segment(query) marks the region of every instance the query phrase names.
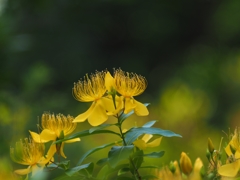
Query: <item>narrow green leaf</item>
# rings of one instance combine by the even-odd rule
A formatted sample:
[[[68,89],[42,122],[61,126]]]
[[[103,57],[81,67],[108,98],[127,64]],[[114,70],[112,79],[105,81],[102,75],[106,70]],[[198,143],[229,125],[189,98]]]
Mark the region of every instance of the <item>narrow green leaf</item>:
[[[111,143],[102,145],[103,146],[99,146],[95,148],[91,149],[84,154],[80,159],[77,164],[78,165],[80,165],[85,159],[86,158],[90,155],[94,153],[95,152],[110,146],[115,145],[117,144],[115,143],[121,143],[122,141],[123,140],[120,141]]]
[[[65,171],[65,172],[68,176],[72,176],[73,175],[77,172],[83,169],[86,169],[90,167],[88,166],[93,166],[93,163],[90,163],[86,164],[79,166],[74,167]]]
[[[130,168],[129,167],[125,167],[123,168],[122,168],[119,170],[117,175],[119,176],[126,173],[130,171]]]
[[[109,152],[108,155],[109,162],[110,166],[114,168],[114,167],[118,166],[117,165],[121,160],[128,159],[131,154],[133,151],[134,146],[132,145],[128,145],[130,146],[113,146]]]
[[[99,130],[103,129],[107,127],[113,126],[115,124],[103,124],[98,126],[97,126],[90,129],[89,130],[90,135],[92,132],[93,132],[97,130]]]
[[[142,127],[147,128],[148,128],[154,125],[157,121],[158,120],[153,120],[151,121],[150,121],[144,124]]]
[[[144,154],[145,157],[156,158],[162,157],[163,156],[165,152],[163,151],[159,151],[161,152],[153,152],[148,154]]]
[[[120,117],[119,118],[120,123],[123,123],[125,119],[126,119],[134,113],[134,110],[131,111],[127,114],[122,113]],[[145,103],[143,104],[147,107],[150,103]]]
[[[168,130],[164,130],[159,128],[149,127],[150,128],[146,127],[140,127],[138,128],[132,128],[128,131],[126,132],[125,136],[125,140],[127,144],[128,145],[132,144],[140,135],[147,134],[157,135],[167,137],[171,137],[175,136],[178,137],[182,137],[182,136],[173,132]]]
[[[55,144],[60,143],[64,141],[70,140],[75,138],[87,136],[97,134],[104,134],[102,133],[110,134],[114,134],[120,137],[121,137],[120,134],[110,130],[98,130],[94,131],[91,133],[90,134],[89,130],[85,130],[85,131],[78,132],[66,138],[59,140],[58,140],[52,143]]]

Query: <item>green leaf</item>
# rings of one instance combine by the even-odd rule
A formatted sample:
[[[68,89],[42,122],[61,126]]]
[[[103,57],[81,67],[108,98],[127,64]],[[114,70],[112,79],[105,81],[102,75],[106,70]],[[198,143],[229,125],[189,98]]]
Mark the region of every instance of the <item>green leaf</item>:
[[[130,171],[130,168],[128,167],[123,167],[125,168],[121,168],[118,172],[118,176],[119,176],[126,173]]]
[[[101,125],[94,127],[90,129],[89,128],[89,132],[90,134],[97,130],[99,130],[103,129],[107,127],[113,126],[115,124],[101,124]]]
[[[182,136],[173,132],[168,130],[164,130],[159,128],[149,127],[150,128],[146,127],[140,127],[138,128],[132,128],[128,131],[126,132],[125,136],[125,140],[127,144],[128,145],[132,144],[140,135],[147,134],[157,135],[161,136],[170,137],[176,136],[177,137],[182,137]]]
[[[165,152],[163,151],[159,151],[161,152],[153,152],[148,154],[144,154],[145,157],[156,158],[162,157],[163,156]]]
[[[121,160],[128,159],[131,154],[133,151],[134,146],[132,145],[128,145],[130,146],[113,146],[109,152],[108,155],[109,162],[110,166],[114,168]]]
[[[100,171],[99,171],[97,175],[97,179],[107,179],[107,177],[109,173],[108,174],[109,169],[108,165],[106,165],[102,167]]]
[[[67,170],[68,169],[70,164],[70,160],[66,160],[68,161],[63,161],[57,164],[58,166],[59,167],[65,169],[63,170]]]
[[[134,178],[122,176],[121,177],[117,177],[116,180],[134,180]]]
[[[110,146],[115,145],[117,144],[115,143],[121,143],[122,141],[123,140],[116,142],[102,145],[102,146],[97,147],[90,150],[85,153],[80,159],[77,164],[78,165],[80,165],[87,157],[95,152]]]
[[[137,169],[141,167],[143,160],[143,158],[144,154],[142,150],[137,149],[137,151],[132,154],[131,157],[135,167],[132,167],[132,164],[130,164],[130,168],[132,173],[134,174],[135,168],[137,168]]]
[[[77,172],[83,169],[88,169],[89,168],[91,172],[93,168],[93,163],[92,162],[90,163],[79,166],[74,167],[65,171],[65,172],[68,176],[72,176],[73,175]]]
[[[142,127],[147,128],[148,128],[154,125],[157,121],[158,120],[153,120],[151,121],[150,121],[144,124]]]
[[[60,143],[64,141],[70,140],[75,138],[87,136],[95,134],[101,134],[105,133],[108,134],[106,133],[110,134],[114,134],[120,137],[122,136],[120,134],[110,130],[98,130],[94,131],[91,133],[90,134],[89,130],[83,130],[85,131],[78,132],[66,138],[59,140],[58,140],[52,143],[55,144]]]
[[[150,165],[146,166],[142,166],[139,168],[160,168],[157,166],[153,165]]]
[[[99,160],[98,160],[96,164],[100,166],[101,166],[107,162],[108,162],[108,158],[103,158]]]
[[[122,113],[119,118],[119,122],[122,124],[124,121],[126,119],[134,113],[134,110],[131,111],[127,114]],[[143,104],[147,107],[150,103],[145,103]]]

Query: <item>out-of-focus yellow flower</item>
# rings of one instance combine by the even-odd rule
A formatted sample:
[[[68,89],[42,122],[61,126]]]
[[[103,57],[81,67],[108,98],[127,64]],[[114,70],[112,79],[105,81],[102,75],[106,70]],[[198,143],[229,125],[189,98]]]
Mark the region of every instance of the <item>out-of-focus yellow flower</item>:
[[[201,180],[202,178],[201,171],[203,167],[203,163],[201,159],[199,158],[198,157],[195,161],[192,173],[190,174],[189,179],[194,180]]]
[[[132,143],[135,145],[135,146],[142,150],[146,149],[148,147],[156,147],[160,145],[162,138],[162,137],[156,139],[148,143],[148,141],[154,136],[150,134],[146,134],[141,138],[143,139],[138,139]]]
[[[184,151],[183,153],[182,151],[180,159],[180,164],[181,170],[184,174],[189,175],[192,171],[193,167],[192,169],[192,164],[191,160]]]
[[[228,145],[226,146],[225,151],[228,157],[226,164],[223,165],[218,168],[218,173],[222,176],[230,177],[234,177],[237,175],[240,168],[240,139],[239,141],[240,134],[239,129],[236,128],[234,132],[234,134],[231,139]]]
[[[106,72],[96,72],[95,74],[91,74],[90,77],[87,74],[84,78],[84,80],[81,80],[76,83],[74,83],[73,92],[73,96],[74,96],[76,100],[83,102],[93,102],[89,109],[85,112],[79,115],[75,118],[73,122],[83,122],[87,119],[89,120],[88,121],[92,126],[96,126],[100,125],[105,122],[108,118],[107,112],[110,111],[114,111],[114,107],[112,99],[108,97],[103,97],[103,96],[106,92],[105,80],[105,76]]]
[[[141,116],[145,116],[149,114],[148,110],[145,105],[141,103],[134,99],[134,96],[137,96],[143,93],[147,86],[147,82],[145,78],[143,76],[132,73],[125,72],[120,69],[115,69],[114,74],[113,80],[111,77],[109,72],[108,76],[109,77],[105,79],[109,82],[106,83],[107,88],[114,87],[118,93],[122,95],[119,100],[119,104],[117,107],[117,111],[118,111],[122,108],[124,108],[124,113],[126,114],[133,110],[137,115]],[[113,82],[114,79],[114,84]]]
[[[20,164],[24,165],[28,165],[28,168],[24,169],[19,169],[14,171],[15,173],[20,175],[24,175],[28,174],[32,172],[33,177],[35,175],[37,171],[41,170],[44,168],[45,164],[49,163],[49,162],[52,157],[48,156],[44,156],[45,147],[44,144],[35,142],[30,138],[25,138],[24,140],[20,140],[20,141],[16,143],[15,148],[11,147],[10,148],[10,156],[13,161]]]
[[[164,180],[202,180],[201,169],[203,168],[203,164],[200,158],[195,159],[194,168],[192,168],[192,164],[190,159],[186,154],[185,152],[182,152],[180,159],[180,167],[182,168],[179,168],[179,165],[177,161],[171,162],[169,166],[166,166],[160,169],[156,175],[159,179]],[[185,174],[182,174],[183,173]]]
[[[183,178],[182,179],[182,174],[181,174],[179,166],[177,161],[173,161],[175,162],[171,162],[169,166],[165,166],[160,169],[156,174],[156,176],[159,178],[157,179],[166,180],[182,180]]]
[[[43,129],[41,133],[40,134],[30,131],[30,133],[35,142],[41,143],[45,143],[51,141],[55,141],[63,138],[74,131],[77,125],[76,123],[73,123],[73,117],[69,115],[65,116],[61,114],[57,114],[56,116],[53,114],[47,113],[42,114],[41,123]],[[49,156],[53,156],[56,152],[62,156],[62,157],[66,158],[66,157],[63,151],[64,143],[71,143],[73,142],[80,141],[80,138],[75,138],[70,140],[62,142],[61,144],[57,144],[51,145],[51,146],[49,150]]]

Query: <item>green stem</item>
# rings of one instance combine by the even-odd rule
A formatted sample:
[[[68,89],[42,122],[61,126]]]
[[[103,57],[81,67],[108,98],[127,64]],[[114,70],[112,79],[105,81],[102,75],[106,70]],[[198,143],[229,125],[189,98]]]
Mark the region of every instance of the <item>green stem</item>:
[[[127,143],[126,143],[124,135],[122,131],[122,125],[119,119],[119,115],[117,113],[116,117],[118,120],[118,126],[120,133],[121,138],[123,141],[123,145],[126,146],[127,146]],[[141,180],[141,177],[138,171],[138,170],[135,165],[131,157],[129,157],[129,160],[132,165],[134,169],[134,174],[133,174],[136,180]],[[117,94],[113,93],[115,94],[112,94],[113,101],[115,109],[118,107],[116,107],[115,96]],[[124,109],[123,110],[124,112]]]

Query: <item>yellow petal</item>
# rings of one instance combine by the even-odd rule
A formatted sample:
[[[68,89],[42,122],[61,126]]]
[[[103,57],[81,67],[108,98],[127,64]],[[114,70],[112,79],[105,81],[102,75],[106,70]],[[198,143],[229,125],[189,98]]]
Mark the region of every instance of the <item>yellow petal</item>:
[[[60,153],[62,157],[67,158],[63,151],[64,143],[62,143],[60,149]]]
[[[160,145],[162,138],[162,137],[158,138],[157,138],[149,143],[147,143],[147,147],[156,147]]]
[[[104,107],[107,112],[111,112],[115,111],[115,109],[112,97],[110,96],[106,97],[102,97],[101,100]]]
[[[145,142],[141,139],[138,139],[132,143],[137,147],[142,150],[146,149],[147,146]]]
[[[14,171],[16,174],[23,175],[29,174],[31,171],[30,165],[28,168],[24,169],[19,169]]]
[[[51,145],[47,153],[46,157],[43,157],[39,160],[38,164],[43,165],[47,164],[52,158],[56,152],[57,151],[56,148],[56,144],[52,145]]]
[[[105,122],[108,118],[107,113],[106,115],[106,111],[103,106],[101,99],[97,101],[92,113],[91,114],[88,119],[88,121],[92,126],[96,126],[100,125]]]
[[[146,143],[154,136],[150,134],[145,134],[141,139]]]
[[[136,106],[135,102],[134,104],[134,99],[130,98],[125,98],[125,105],[124,109],[125,107],[124,112],[126,114],[133,110]]]
[[[83,122],[91,115],[95,108],[96,104],[96,102],[93,102],[90,107],[87,111],[77,116],[72,122]]]
[[[116,109],[115,109],[112,111],[107,112],[107,115],[115,115],[121,111],[124,107],[124,100],[123,102],[124,98],[123,96],[118,97],[117,95],[115,100],[116,102],[116,107],[117,105]]]
[[[231,177],[235,177],[237,174],[239,170],[240,166],[240,161],[238,160],[236,161],[235,161],[232,163],[226,164],[219,167],[218,172],[221,176]]]
[[[51,141],[52,140],[56,140],[57,138],[57,137],[56,133],[48,129],[45,129],[41,132],[40,137],[40,141],[45,142]]]
[[[80,141],[80,138],[76,138],[69,140],[63,142],[67,143],[71,143],[75,142]]]
[[[40,139],[40,135],[36,133],[29,130],[30,133],[32,137],[35,142],[40,143],[44,143],[47,141],[44,142],[44,141]]]
[[[105,76],[105,84],[106,88],[109,92],[113,89],[111,88],[114,88],[114,79],[110,73],[108,71]]]
[[[201,171],[200,173],[202,166],[203,168],[203,164],[200,158],[197,158],[195,161],[193,171],[190,176],[189,179],[192,180],[202,180]]]
[[[136,106],[134,110],[136,114],[136,115],[141,116],[146,116],[150,113],[149,112],[146,106],[143,104],[135,100],[134,99],[134,104],[135,102]]]

